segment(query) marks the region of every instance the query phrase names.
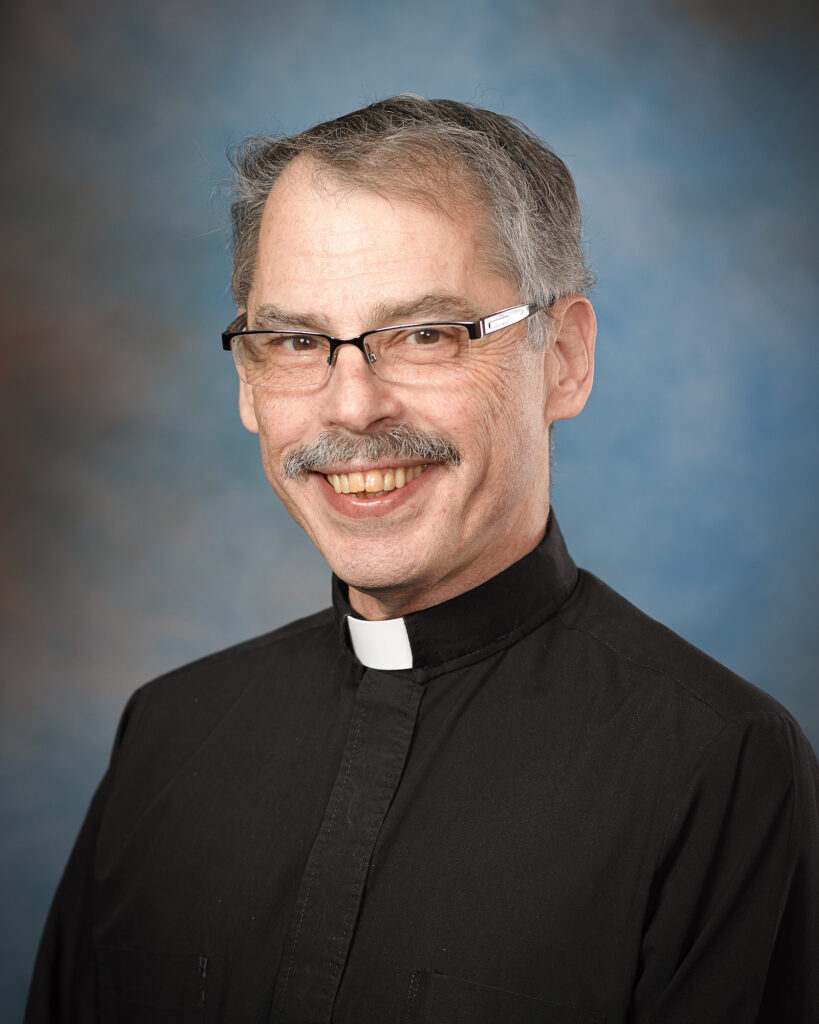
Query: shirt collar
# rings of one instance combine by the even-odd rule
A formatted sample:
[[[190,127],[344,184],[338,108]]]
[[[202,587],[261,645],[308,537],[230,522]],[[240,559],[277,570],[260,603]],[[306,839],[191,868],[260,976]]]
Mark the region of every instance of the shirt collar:
[[[544,538],[534,550],[499,574],[477,587],[441,604],[385,622],[366,622],[355,613],[349,603],[347,585],[333,575],[333,601],[337,624],[345,648],[362,663],[372,668],[430,670],[477,659],[510,644],[554,614],[566,600],[577,582],[577,569],[568,552],[555,516],[550,513]],[[356,620],[348,630],[348,618]]]
[[[346,618],[351,646],[358,659],[367,667],[382,670],[392,670],[411,669],[413,665],[413,654],[404,618],[375,621],[366,620],[349,613]]]

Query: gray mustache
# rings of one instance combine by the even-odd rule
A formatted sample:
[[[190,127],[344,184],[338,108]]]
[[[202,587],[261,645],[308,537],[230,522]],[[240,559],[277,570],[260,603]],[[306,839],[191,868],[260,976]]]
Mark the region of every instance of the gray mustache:
[[[323,432],[310,444],[293,450],[283,461],[283,472],[287,477],[298,478],[323,466],[339,462],[374,461],[390,456],[459,466],[461,462],[461,454],[456,444],[444,435],[423,432],[404,424],[399,424],[388,430],[366,435],[347,435],[328,430]]]

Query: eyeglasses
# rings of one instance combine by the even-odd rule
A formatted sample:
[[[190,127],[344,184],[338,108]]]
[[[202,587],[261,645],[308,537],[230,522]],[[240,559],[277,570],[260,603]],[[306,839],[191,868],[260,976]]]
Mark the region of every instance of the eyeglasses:
[[[537,304],[524,304],[505,309],[474,322],[421,323],[374,329],[350,339],[339,339],[313,332],[246,329],[246,314],[240,314],[222,334],[223,350],[232,351],[240,378],[252,387],[273,388],[303,388],[321,383],[329,373],[341,345],[349,344],[358,348],[373,371],[382,380],[400,383],[418,383],[444,380],[466,370],[470,361],[472,342],[529,318],[538,310]]]

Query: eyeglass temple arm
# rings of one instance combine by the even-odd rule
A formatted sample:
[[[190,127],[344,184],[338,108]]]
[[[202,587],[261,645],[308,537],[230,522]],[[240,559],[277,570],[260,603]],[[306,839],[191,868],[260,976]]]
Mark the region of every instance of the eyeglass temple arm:
[[[221,335],[223,350],[227,351],[231,351],[231,345],[232,335],[237,332],[242,331],[246,328],[247,324],[246,312],[242,312],[232,321]]]
[[[478,337],[482,338],[488,334],[520,322],[537,312],[539,307],[535,304],[524,304],[505,309],[480,320],[477,325],[479,330]]]

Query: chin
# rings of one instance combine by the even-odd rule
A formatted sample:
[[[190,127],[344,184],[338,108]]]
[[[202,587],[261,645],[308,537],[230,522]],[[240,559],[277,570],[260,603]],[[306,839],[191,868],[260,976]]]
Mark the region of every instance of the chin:
[[[364,592],[383,591],[405,586],[415,579],[417,574],[411,567],[397,559],[395,555],[389,553],[375,552],[369,553],[360,551],[347,557],[328,558],[327,560],[336,576],[355,589]]]

